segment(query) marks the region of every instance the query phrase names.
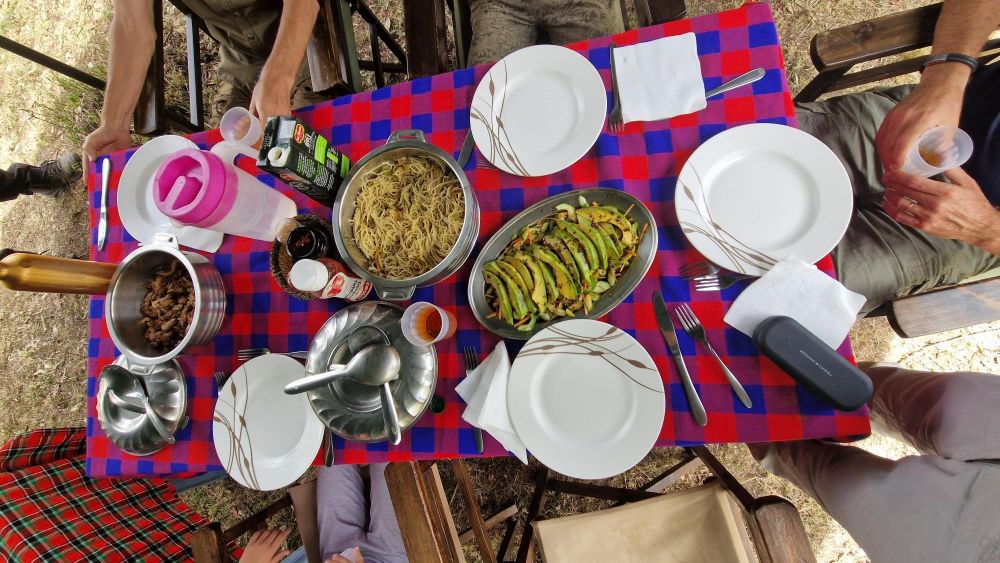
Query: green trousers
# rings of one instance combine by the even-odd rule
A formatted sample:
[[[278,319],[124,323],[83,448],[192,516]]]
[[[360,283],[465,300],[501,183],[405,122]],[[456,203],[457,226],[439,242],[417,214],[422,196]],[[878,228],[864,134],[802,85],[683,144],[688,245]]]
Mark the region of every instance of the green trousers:
[[[832,253],[839,278],[844,286],[868,298],[861,314],[870,312],[889,300],[960,282],[964,279],[1000,266],[1000,258],[964,242],[946,239],[900,224],[886,214],[881,205],[884,191],[881,162],[876,153],[874,138],[886,114],[913,89],[910,85],[883,90],[846,95],[817,102],[795,104],[800,128],[823,141],[845,165],[853,186],[855,206],[847,232]]]

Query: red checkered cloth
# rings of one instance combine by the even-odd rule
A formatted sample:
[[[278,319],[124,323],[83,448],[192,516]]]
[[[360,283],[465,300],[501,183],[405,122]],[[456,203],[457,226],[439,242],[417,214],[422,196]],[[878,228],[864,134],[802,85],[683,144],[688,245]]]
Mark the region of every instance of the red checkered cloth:
[[[85,432],[83,428],[38,430],[17,436],[0,449],[0,557],[5,561],[38,561],[43,560],[100,562],[135,561],[190,561],[189,535],[209,523],[182,503],[170,484],[161,480],[88,478],[84,473]]]
[[[663,121],[628,123],[620,135],[604,132],[587,155],[565,170],[544,177],[524,178],[469,164],[465,168],[482,210],[478,248],[508,220],[531,204],[558,192],[601,186],[624,190],[647,204],[657,221],[658,252],[651,270],[632,295],[603,319],[633,335],[652,355],[666,384],[667,412],[658,444],[662,446],[725,442],[757,442],[868,434],[867,410],[847,414],[824,406],[757,351],[748,337],[723,324],[723,315],[745,284],[717,292],[697,292],[677,274],[680,265],[702,258],[687,242],[677,223],[673,200],[676,175],[689,155],[705,140],[733,126],[756,122],[794,125],[794,113],[776,28],[767,3],[750,3],[736,10],[629,31],[613,37],[620,46],[694,31],[706,90],[758,66],[766,70],[763,80],[709,100],[705,110]],[[226,320],[215,342],[187,352],[180,360],[188,376],[191,424],[179,434],[177,444],[144,459],[126,455],[110,444],[98,426],[95,414],[96,377],[102,367],[117,357],[103,319],[103,296],[91,299],[88,380],[88,472],[93,475],[160,475],[220,468],[211,441],[211,419],[216,391],[211,374],[216,370],[233,371],[239,348],[266,347],[276,351],[307,350],[312,337],[332,313],[345,305],[337,300],[304,302],[283,293],[269,275],[268,244],[228,235],[219,251],[210,257],[223,275],[228,297]],[[425,131],[428,141],[457,156],[469,127],[469,107],[476,85],[490,65],[483,65],[344,97],[296,113],[355,161],[384,143],[392,131],[413,128]],[[425,414],[397,446],[335,441],[337,463],[359,463],[477,456],[473,429],[460,418],[465,405],[453,389],[464,375],[461,350],[468,345],[485,355],[499,339],[479,325],[468,306],[466,294],[472,259],[455,275],[414,295],[414,299],[432,302],[457,314],[459,327],[456,337],[436,345],[439,359],[438,393],[445,399],[444,412]],[[716,346],[754,401],[751,410],[741,405],[709,353],[682,334],[678,338],[710,419],[708,427],[698,427],[691,418],[682,388],[655,321],[651,297],[659,289],[670,303],[690,302]],[[138,245],[123,229],[115,205],[115,187],[129,152],[113,154],[108,241],[104,251],[90,254],[96,260],[119,261]],[[610,86],[609,36],[568,46],[587,57]],[[330,213],[261,171],[257,177],[292,197],[303,212]],[[94,165],[90,172],[93,236],[96,241],[100,182]],[[191,137],[204,147],[221,140],[218,130]],[[487,436],[485,456],[504,455],[503,447]],[[833,276],[833,262],[826,257],[818,267]],[[240,159],[242,169],[258,173],[251,159]],[[521,344],[508,342],[512,356]],[[851,357],[847,343],[840,352]]]

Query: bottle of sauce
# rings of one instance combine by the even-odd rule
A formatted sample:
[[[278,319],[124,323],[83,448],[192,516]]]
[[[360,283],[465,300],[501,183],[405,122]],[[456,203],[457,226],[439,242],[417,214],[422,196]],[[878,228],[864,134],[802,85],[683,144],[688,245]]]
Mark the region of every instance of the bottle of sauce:
[[[308,259],[315,259],[331,255],[331,250],[334,246],[332,234],[327,232],[323,229],[311,226],[300,226],[289,234],[285,243],[286,252],[295,260]]]
[[[365,280],[349,275],[343,265],[339,262],[330,258],[323,257],[316,259],[302,259],[295,262],[288,275],[288,281],[292,287],[321,299],[340,298],[349,301],[358,301],[367,297],[372,288],[372,284]]]
[[[19,252],[13,252],[5,256],[0,262],[0,285],[10,290],[81,294],[106,294],[111,278],[118,267],[114,264],[96,262]]]

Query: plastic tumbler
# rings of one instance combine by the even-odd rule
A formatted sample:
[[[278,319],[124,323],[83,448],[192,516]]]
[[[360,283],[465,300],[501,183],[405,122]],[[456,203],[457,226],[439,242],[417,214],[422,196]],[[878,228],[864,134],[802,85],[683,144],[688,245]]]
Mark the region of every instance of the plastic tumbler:
[[[901,170],[908,173],[924,177],[930,177],[959,166],[963,164],[970,158],[973,151],[973,142],[969,135],[961,129],[951,126],[939,126],[929,130],[922,135],[908,153],[907,160]]]
[[[195,149],[186,149],[177,152],[165,159],[158,168],[153,180],[153,200],[158,209],[177,223],[193,226],[264,241],[274,241],[283,220],[296,216],[296,204],[285,195],[261,182],[254,176],[246,172],[212,152]]]
[[[454,335],[457,328],[457,320],[453,313],[427,302],[416,302],[409,306],[404,312],[401,319],[401,326],[403,334],[408,341],[415,345],[420,346],[432,344]]]
[[[220,132],[225,140],[238,143],[260,149],[262,131],[259,120],[247,109],[242,107],[233,107],[226,111],[220,121]]]

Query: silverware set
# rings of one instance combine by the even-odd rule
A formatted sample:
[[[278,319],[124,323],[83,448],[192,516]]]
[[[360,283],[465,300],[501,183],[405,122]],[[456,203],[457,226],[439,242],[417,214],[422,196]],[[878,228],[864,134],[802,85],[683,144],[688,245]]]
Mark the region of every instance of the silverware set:
[[[654,310],[661,333],[677,366],[679,374],[692,415],[699,426],[706,426],[709,419],[695,387],[678,344],[676,334],[676,327],[660,292],[654,292]],[[709,342],[703,325],[688,304],[684,303],[674,309],[674,313],[677,317],[687,335],[705,347],[717,361],[734,392],[745,407],[752,408],[752,401],[743,387]]]
[[[463,349],[466,372],[466,377],[472,371],[478,367],[479,363],[478,356],[474,348],[468,346]],[[480,454],[484,452],[484,444],[482,430],[477,427],[473,427],[477,451]]]
[[[728,288],[736,283],[754,277],[749,275],[733,273],[721,270],[715,265],[707,261],[700,261],[686,264],[680,268],[680,273],[683,278],[693,282],[696,291],[717,291]]]
[[[614,51],[617,46],[612,42],[610,46],[611,79],[613,99],[613,106],[609,118],[609,129],[613,132],[617,134],[621,132],[624,126],[619,89],[615,67]]]

